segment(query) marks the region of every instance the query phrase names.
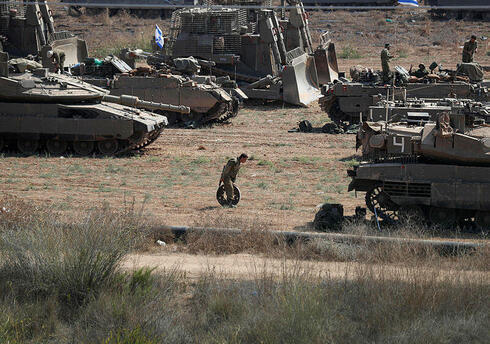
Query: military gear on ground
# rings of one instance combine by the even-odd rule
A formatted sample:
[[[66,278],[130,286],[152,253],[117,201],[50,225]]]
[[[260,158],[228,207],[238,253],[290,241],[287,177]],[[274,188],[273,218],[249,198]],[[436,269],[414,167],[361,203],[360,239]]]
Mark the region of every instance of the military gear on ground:
[[[344,219],[344,210],[342,204],[334,204],[326,203],[321,206],[319,211],[315,214],[315,218],[313,224],[315,229],[320,231],[331,230],[340,230]]]
[[[17,72],[19,73],[23,73],[27,70],[33,71],[37,69],[42,68],[42,64],[38,62],[31,60],[23,58],[18,58],[16,59],[12,59],[8,61],[9,66],[14,66]]]
[[[304,132],[309,133],[313,131],[312,124],[307,120],[303,120],[298,123],[299,129],[300,132]]]
[[[387,48],[386,48],[382,50],[381,55],[382,76],[384,82],[386,83],[390,81],[391,75],[390,67],[389,63],[393,56],[392,56]]]
[[[465,63],[469,63],[473,62],[474,53],[476,52],[478,45],[477,41],[476,40],[472,41],[470,40],[464,43],[464,44],[462,56],[462,62]]]

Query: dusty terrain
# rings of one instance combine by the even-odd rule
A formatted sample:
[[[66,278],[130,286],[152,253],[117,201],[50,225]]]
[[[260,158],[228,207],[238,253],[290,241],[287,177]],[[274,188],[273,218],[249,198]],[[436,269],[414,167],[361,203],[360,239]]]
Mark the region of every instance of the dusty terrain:
[[[363,198],[347,192],[348,178],[345,171],[355,163],[354,136],[293,133],[287,132],[303,119],[309,119],[317,128],[326,122],[327,116],[313,103],[308,109],[274,106],[254,106],[243,109],[231,124],[195,130],[169,129],[151,146],[141,154],[111,159],[85,159],[67,156],[62,158],[4,156],[0,163],[0,191],[28,199],[51,204],[68,214],[105,202],[116,207],[134,204],[155,217],[159,221],[171,225],[203,225],[227,218],[243,221],[257,221],[278,229],[292,229],[312,221],[318,204],[325,202],[341,202],[348,213],[352,213],[356,205],[364,205]],[[482,36],[490,36],[489,24],[484,22],[432,21],[425,12],[410,10],[399,10],[387,12],[375,11],[353,12],[313,12],[310,18],[312,32],[316,41],[321,30],[328,30],[337,45],[340,67],[344,70],[355,64],[377,67],[379,51],[386,40],[394,44],[394,53],[400,57],[396,62],[408,67],[412,63],[439,61],[449,67],[459,62],[462,42],[472,33]],[[102,56],[126,45],[147,47],[156,20],[135,18],[124,14],[113,17],[97,16],[68,17],[62,9],[54,7],[57,29],[71,30],[87,40],[94,56]],[[221,169],[227,158],[247,152],[252,158],[240,172],[238,183],[242,191],[242,201],[236,210],[218,208],[215,195]],[[477,59],[483,64],[490,64],[485,41],[481,41]],[[159,27],[168,28],[169,20],[158,20]]]

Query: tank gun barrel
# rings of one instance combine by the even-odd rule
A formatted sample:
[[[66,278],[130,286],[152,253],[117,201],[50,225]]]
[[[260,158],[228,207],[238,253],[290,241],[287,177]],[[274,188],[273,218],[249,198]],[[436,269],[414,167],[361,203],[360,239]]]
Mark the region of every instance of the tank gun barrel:
[[[108,95],[103,96],[103,101],[139,108],[141,108],[152,111],[157,110],[176,112],[184,114],[190,114],[190,108],[186,106],[182,105],[173,105],[161,103],[146,101],[141,100],[137,97],[126,95],[118,96]]]

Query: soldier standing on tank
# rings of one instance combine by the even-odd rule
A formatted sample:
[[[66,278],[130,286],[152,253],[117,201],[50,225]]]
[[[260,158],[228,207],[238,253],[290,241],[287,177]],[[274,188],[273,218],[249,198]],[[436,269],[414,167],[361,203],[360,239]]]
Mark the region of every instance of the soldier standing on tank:
[[[474,54],[477,50],[478,46],[476,39],[477,37],[474,35],[472,35],[469,41],[465,42],[464,44],[462,56],[462,62],[465,63],[469,63],[473,62],[473,58]]]
[[[382,77],[384,83],[385,82],[386,83],[390,81],[390,77],[391,75],[389,61],[394,57],[389,53],[390,48],[390,44],[386,43],[384,48],[381,52]]]
[[[47,56],[50,60],[51,58],[56,70],[54,71],[58,72],[58,69],[62,74],[64,70],[64,64],[66,56],[63,50],[55,49],[53,50],[48,51]]]
[[[239,157],[231,159],[226,164],[223,168],[220,180],[220,184],[223,183],[224,185],[229,207],[236,207],[232,203],[234,196],[234,189],[233,184],[236,180],[237,175],[242,164],[246,162],[248,158],[248,154],[242,153]]]

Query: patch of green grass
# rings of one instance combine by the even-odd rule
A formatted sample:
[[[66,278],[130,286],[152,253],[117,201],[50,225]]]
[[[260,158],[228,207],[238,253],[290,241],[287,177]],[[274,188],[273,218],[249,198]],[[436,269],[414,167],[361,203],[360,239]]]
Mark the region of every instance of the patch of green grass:
[[[209,158],[200,156],[196,159],[192,160],[191,163],[195,165],[208,164],[212,161]]]
[[[358,59],[363,57],[361,53],[357,50],[354,48],[350,46],[343,47],[339,55],[339,58],[344,59]]]
[[[320,161],[321,160],[319,157],[301,156],[295,156],[291,158],[291,161],[298,162],[304,164],[313,164]]]
[[[121,173],[125,173],[126,171],[123,167],[119,166],[115,166],[115,165],[110,164],[106,167],[105,171],[106,173],[117,174]]]
[[[274,163],[272,161],[266,160],[259,160],[257,164],[259,166],[263,166],[271,168],[274,168]]]
[[[79,164],[73,164],[68,167],[68,170],[69,174],[77,173],[82,174],[88,174],[92,172],[92,170]]]
[[[407,51],[403,50],[399,50],[397,53],[397,57],[402,58],[407,58],[409,56]]]
[[[268,184],[264,182],[261,182],[257,184],[257,187],[261,189],[266,190],[268,188]]]

